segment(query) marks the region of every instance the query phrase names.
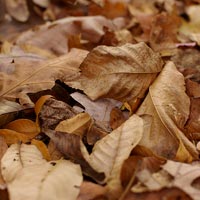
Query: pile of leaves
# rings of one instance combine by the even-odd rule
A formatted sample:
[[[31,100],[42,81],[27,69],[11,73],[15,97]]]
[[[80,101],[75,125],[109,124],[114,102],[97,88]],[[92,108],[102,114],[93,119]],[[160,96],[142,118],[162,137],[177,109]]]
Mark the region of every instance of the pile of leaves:
[[[2,0],[0,4],[0,109],[0,200],[41,200],[45,199],[60,200],[64,199],[75,200],[163,200],[199,200],[200,192],[200,164],[199,160],[200,142],[200,34],[200,0],[123,0],[95,0],[91,1],[83,0],[74,1],[70,0],[43,0],[39,1],[11,0]]]

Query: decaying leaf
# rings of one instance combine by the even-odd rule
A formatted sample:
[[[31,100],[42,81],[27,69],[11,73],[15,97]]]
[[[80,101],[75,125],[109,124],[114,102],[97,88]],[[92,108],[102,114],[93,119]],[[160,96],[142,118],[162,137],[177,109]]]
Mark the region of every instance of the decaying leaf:
[[[139,144],[148,148],[152,150],[156,154],[163,157],[167,158],[176,159],[180,161],[191,161],[197,158],[198,154],[196,150],[194,145],[189,141],[181,130],[183,129],[189,115],[189,111],[190,103],[189,97],[185,94],[184,78],[181,73],[178,72],[175,66],[172,62],[167,63],[162,71],[150,88],[147,96],[143,103],[137,112],[138,115],[146,115],[143,118],[145,122],[145,133],[142,139]],[[174,86],[174,80],[178,83]]]
[[[6,7],[9,14],[15,19],[21,22],[24,22],[28,20],[29,16],[29,12],[26,0],[5,0]]]
[[[48,145],[48,149],[50,156],[52,160],[58,160],[64,157],[64,155],[58,150],[56,146],[52,140],[51,139]]]
[[[36,200],[53,199],[66,199],[66,197],[70,197],[70,199],[75,200],[79,194],[80,186],[82,182],[82,176],[81,171],[79,166],[74,164],[69,161],[64,160],[54,161],[48,162],[42,158],[42,155],[38,149],[33,145],[27,145],[23,144],[21,145],[15,144],[10,147],[5,154],[2,160],[2,165],[1,167],[3,176],[7,184],[10,198],[11,200],[24,199]]]
[[[99,46],[94,49],[90,52],[82,63],[80,67],[81,71],[81,76],[74,80],[70,82],[65,82],[69,85],[75,88],[83,90],[93,101],[101,97],[105,97],[123,101],[129,100],[135,98],[143,98],[145,93],[149,86],[155,78],[157,74],[161,71],[163,62],[162,61],[158,54],[154,53],[145,43],[139,43],[134,45],[132,44],[126,44],[119,47],[115,47]]]

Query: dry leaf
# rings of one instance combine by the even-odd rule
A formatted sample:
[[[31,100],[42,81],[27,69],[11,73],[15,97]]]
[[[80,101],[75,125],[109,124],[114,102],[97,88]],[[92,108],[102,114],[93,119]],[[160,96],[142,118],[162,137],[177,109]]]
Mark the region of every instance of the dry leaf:
[[[69,161],[63,160],[47,162],[42,157],[42,155],[38,149],[33,145],[24,145],[26,144],[19,145],[15,144],[10,147],[5,154],[2,160],[2,170],[3,176],[8,186],[9,195],[11,200],[21,200],[28,199],[33,200],[56,199],[66,199],[66,197],[76,200],[79,193],[80,188],[82,181],[82,177],[81,170],[79,166],[74,164]]]
[[[56,146],[52,140],[51,139],[48,145],[48,149],[50,156],[52,160],[58,160],[64,157],[64,156],[56,147]]]
[[[65,82],[69,85],[75,88],[83,90],[93,101],[101,97],[105,97],[112,98],[118,100],[124,101],[129,100],[135,98],[143,98],[145,93],[149,86],[155,78],[157,74],[161,71],[163,62],[162,61],[158,54],[154,53],[145,43],[139,43],[134,45],[128,44],[118,47],[99,46],[94,49],[90,52],[82,63],[80,67],[81,71],[81,76],[74,80],[70,82]]]
[[[88,200],[101,198],[103,200],[103,199],[106,194],[106,188],[100,185],[90,182],[84,181],[81,186],[80,191],[80,193],[77,199],[78,200]]]
[[[34,58],[29,59],[28,57],[22,58],[18,57],[14,59],[14,67],[10,73],[6,73],[2,72],[0,74],[0,82],[2,86],[0,93],[0,98],[10,98],[14,99],[16,98],[27,99],[26,93],[30,92],[34,92],[42,90],[51,88],[53,86],[56,79],[61,79],[65,80],[70,79],[74,76],[76,76],[78,72],[78,68],[84,57],[86,56],[87,52],[82,50],[74,49],[69,53],[65,56],[56,58],[52,60],[47,61],[41,65],[37,63],[38,58],[34,64]]]
[[[119,127],[99,141],[95,144],[92,153],[88,156],[85,152],[85,157],[92,167],[99,172],[104,172],[106,177],[104,181],[106,182],[111,195],[116,197],[121,192],[120,173],[122,166],[123,162],[128,158],[131,151],[139,142],[141,140],[143,133],[143,120],[139,117],[137,115],[133,115]]]
[[[15,102],[10,101],[3,99],[0,102],[0,126],[2,126],[11,121],[15,119],[15,117],[19,111],[23,110],[23,107],[19,104]]]
[[[53,131],[49,129],[45,129],[47,130],[44,130],[44,133],[49,136],[56,146],[59,151],[64,154],[67,159],[69,159],[69,158],[79,164],[80,164],[83,171],[86,175],[91,177],[95,180],[99,182],[101,182],[103,181],[105,177],[103,173],[100,173],[96,171],[91,167],[89,163],[86,159],[85,156],[87,157],[88,155],[86,148],[83,143],[80,136],[75,134],[68,134],[65,132]]]
[[[33,0],[34,3],[39,6],[45,8],[47,8],[50,2],[49,0]]]
[[[64,102],[56,100],[52,98],[47,98],[47,99],[44,103],[38,115],[38,121],[41,128],[42,129],[50,129],[54,130],[59,123],[64,120],[75,116],[76,114],[76,113],[71,106],[70,106]]]
[[[18,21],[23,22],[27,21],[29,17],[29,12],[26,0],[5,0],[5,4],[8,12],[12,17]]]
[[[28,136],[25,134],[17,132],[13,130],[5,129],[0,129],[0,135],[4,137],[6,141],[7,144],[9,145],[21,142],[25,143],[30,142],[30,140],[33,138],[29,136]]]
[[[84,40],[89,41],[93,43],[98,43],[104,33],[103,26],[107,27],[113,30],[117,30],[118,28],[117,26],[113,25],[113,21],[109,20],[102,16],[89,16],[87,17],[68,17],[43,25],[39,27],[35,30],[29,30],[20,35],[16,41],[16,44],[21,45],[23,44],[30,45],[44,49],[49,51],[56,55],[61,55],[65,54],[69,51],[68,42],[68,36],[81,34],[81,38]]]
[[[42,154],[44,159],[48,161],[52,160],[48,149],[47,147],[42,141],[33,139],[32,141],[31,139],[31,144],[36,146],[38,149]]]
[[[36,123],[30,120],[26,119],[17,119],[19,120],[15,120],[9,123],[5,126],[4,127],[5,129],[9,129],[17,132],[22,133],[26,135],[31,138],[34,138],[37,134],[38,136],[39,132],[37,128]]]
[[[109,129],[110,114],[111,110],[115,107],[121,107],[122,105],[122,103],[118,101],[112,99],[104,98],[94,101],[90,100],[86,95],[76,92],[71,94],[72,98],[76,100],[78,102],[85,108],[85,112],[89,113],[93,119],[95,119],[96,122],[102,126],[103,126],[108,129]]]
[[[166,171],[172,176],[175,178],[171,184],[171,185],[180,189],[189,195],[194,200],[199,200],[200,190],[192,186],[192,184],[195,180],[196,179],[200,177],[200,169],[199,165],[195,166],[195,165],[193,166],[188,164],[175,162],[168,160],[166,164],[161,167]]]
[[[189,141],[181,130],[183,129],[189,115],[189,111],[190,103],[189,97],[185,94],[184,78],[181,73],[178,72],[175,66],[172,62],[168,62],[162,71],[153,84],[149,87],[149,93],[143,103],[140,107],[137,112],[138,115],[146,115],[143,118],[145,122],[145,133],[139,145],[146,147],[150,149],[156,154],[163,157],[167,158],[176,159],[180,161],[191,161],[197,158],[198,154],[196,150],[194,145]],[[178,83],[174,86],[174,80]]]
[[[1,160],[6,151],[8,147],[4,138],[5,137],[0,136],[0,160]],[[1,161],[0,164],[0,190],[4,190],[6,187],[5,181],[4,180],[2,176],[1,169]]]
[[[89,114],[87,113],[80,113],[76,115],[76,116],[66,120],[62,121],[56,126],[55,130],[58,131],[70,133],[73,133],[82,136],[87,132],[89,128],[92,124],[92,120]]]

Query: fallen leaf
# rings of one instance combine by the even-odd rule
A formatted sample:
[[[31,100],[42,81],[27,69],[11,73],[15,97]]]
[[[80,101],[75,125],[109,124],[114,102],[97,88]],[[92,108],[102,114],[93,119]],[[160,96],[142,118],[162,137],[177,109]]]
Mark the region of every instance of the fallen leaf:
[[[106,196],[106,188],[100,185],[90,182],[84,181],[81,186],[79,195],[77,199],[78,200],[88,200],[101,198],[102,200],[106,199],[105,194]]]
[[[145,124],[145,133],[139,144],[150,149],[157,155],[170,159],[176,159],[180,161],[191,161],[197,158],[198,154],[194,146],[188,139],[181,130],[183,130],[185,124],[188,118],[189,114],[190,101],[188,97],[185,92],[185,87],[184,78],[181,73],[178,72],[175,66],[172,62],[168,62],[160,74],[151,86],[150,86],[148,95],[147,96],[137,112],[138,115],[147,115],[143,117]],[[176,80],[178,84],[174,85],[174,80]]]
[[[80,113],[73,117],[60,122],[56,127],[55,130],[58,131],[70,133],[73,133],[82,136],[87,132],[92,123],[92,120],[89,114],[87,113]]]
[[[60,78],[64,80],[68,80],[67,79],[77,75],[79,66],[83,58],[86,56],[87,52],[82,50],[74,49],[69,53],[65,56],[56,58],[52,60],[47,61],[41,65],[36,62],[34,62],[34,58],[29,59],[25,58],[14,58],[14,68],[9,74],[2,72],[0,74],[1,75],[0,82],[2,86],[0,93],[0,98],[9,98],[13,99],[17,98],[24,99],[24,97],[26,102],[27,97],[26,93],[30,92],[34,92],[42,90],[51,88],[54,84],[55,80]]]
[[[94,101],[90,100],[86,95],[76,92],[71,94],[72,98],[76,100],[78,102],[85,108],[85,112],[89,113],[93,119],[95,119],[96,122],[102,126],[103,126],[108,129],[109,129],[110,114],[111,110],[115,107],[121,107],[122,105],[122,103],[118,101],[112,99],[106,98],[102,98],[98,100]]]
[[[15,19],[18,21],[23,22],[27,21],[29,17],[29,12],[26,0],[17,0],[19,1],[11,0],[6,0],[5,3],[8,13]]]
[[[36,123],[30,120],[26,119],[17,119],[19,120],[15,120],[9,123],[5,126],[4,127],[5,129],[9,129],[17,132],[22,133],[25,135],[26,135],[31,138],[35,138],[34,137],[39,134],[39,132],[37,128]]]
[[[26,143],[31,141],[30,140],[33,138],[29,136],[28,136],[25,134],[19,132],[13,131],[15,130],[4,129],[0,129],[0,135],[4,137],[6,141],[7,144],[9,145],[14,144],[20,142]]]
[[[33,0],[34,3],[39,6],[45,8],[47,8],[50,2],[49,0]]]
[[[52,160],[58,160],[64,157],[64,156],[57,148],[53,141],[50,139],[50,141],[48,145],[48,149],[50,156]]]
[[[200,177],[200,169],[199,165],[195,166],[195,165],[193,166],[188,164],[176,162],[168,160],[166,164],[161,167],[170,174],[170,175],[174,177],[174,179],[171,185],[180,189],[190,196],[193,200],[197,200],[199,199],[200,191],[199,189],[193,187],[192,184],[195,180],[196,179]]]
[[[8,147],[4,138],[5,137],[0,136],[0,160],[1,160],[6,151]],[[5,182],[2,176],[1,169],[1,161],[0,163],[0,190],[5,190],[6,186]]]
[[[69,52],[68,42],[68,36],[81,34],[81,39],[94,43],[98,43],[104,33],[103,26],[107,27],[112,30],[116,30],[119,28],[113,25],[113,21],[109,20],[102,16],[88,16],[84,17],[67,17],[39,27],[35,30],[29,30],[23,33],[17,38],[16,43],[18,45],[31,45],[36,47],[40,47],[42,49],[48,50],[56,55],[63,55]]]
[[[133,115],[119,127],[106,136],[102,139],[97,142],[94,146],[91,154],[89,155],[84,154],[86,159],[93,168],[99,172],[104,172],[105,176],[106,176],[104,181],[106,182],[110,195],[115,197],[120,194],[122,189],[120,179],[120,173],[122,166],[123,162],[128,158],[131,151],[140,141],[142,137],[143,133],[143,120],[139,117],[137,115]]]
[[[139,43],[134,45],[132,44],[127,44],[119,47],[115,47],[99,46],[94,49],[90,52],[82,63],[80,67],[81,71],[81,76],[71,81],[65,82],[69,85],[75,88],[83,90],[92,100],[95,100],[102,97],[111,98],[118,100],[125,101],[135,98],[143,98],[146,91],[155,78],[157,74],[161,71],[163,62],[162,61],[158,54],[154,53],[145,43]]]
[[[67,119],[74,117],[76,114],[75,110],[73,110],[73,108],[64,102],[56,100],[52,98],[47,98],[47,99],[42,106],[42,108],[38,114],[38,122],[42,130],[43,129],[50,129],[54,130],[59,123],[64,120]]]
[[[2,99],[0,102],[0,126],[2,126],[15,119],[16,116],[19,111],[23,110],[23,107],[19,104],[15,102],[9,101],[5,99]]]
[[[80,167],[69,161],[63,160],[47,162],[42,157],[42,155],[38,149],[33,145],[24,145],[26,144],[19,145],[15,144],[10,147],[4,155],[2,162],[2,172],[3,176],[6,181],[8,187],[9,195],[11,200],[22,199],[38,200],[51,199],[64,199],[69,196],[71,200],[76,200],[79,193],[80,188],[82,181],[82,176]]]
[[[42,141],[33,139],[32,141],[31,139],[31,144],[36,146],[38,149],[42,154],[44,159],[48,161],[52,160],[48,149],[47,147]]]

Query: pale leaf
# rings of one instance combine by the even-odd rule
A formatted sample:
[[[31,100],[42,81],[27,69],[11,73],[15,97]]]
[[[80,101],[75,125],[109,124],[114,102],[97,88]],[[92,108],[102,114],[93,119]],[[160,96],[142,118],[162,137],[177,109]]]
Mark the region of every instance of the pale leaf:
[[[0,93],[0,98],[4,97],[5,98],[11,98],[13,99],[18,98],[22,99],[27,98],[26,93],[31,92],[36,92],[42,90],[51,88],[53,86],[56,79],[66,80],[70,79],[74,76],[77,76],[79,66],[82,61],[88,52],[86,51],[75,49],[69,53],[61,57],[56,58],[45,62],[43,60],[43,64],[39,64],[32,59],[22,58],[18,57],[14,58],[15,64],[14,68],[8,73],[0,72],[0,82],[1,86]]]
[[[66,83],[71,86],[75,88],[83,90],[93,101],[101,97],[105,97],[112,98],[118,100],[124,101],[129,100],[135,98],[143,98],[145,93],[149,86],[155,78],[157,74],[161,71],[163,62],[159,55],[151,50],[145,43],[139,43],[134,45],[128,43],[124,45],[119,47],[99,46],[92,50],[87,56],[83,62],[80,67],[81,71],[81,76],[72,81]]]
[[[133,115],[119,127],[112,132],[96,143],[91,154],[87,156],[86,153],[84,154],[89,163],[93,168],[99,172],[104,172],[106,177],[104,182],[107,182],[109,190],[113,193],[113,191],[120,192],[121,188],[120,177],[120,173],[122,166],[123,162],[128,158],[131,151],[140,141],[142,137],[143,133],[143,120],[139,117],[137,115]]]
[[[27,199],[34,200],[43,200],[47,199],[52,200],[63,200],[69,197],[73,200],[77,200],[76,199],[79,193],[81,182],[82,184],[82,177],[81,170],[79,166],[74,164],[69,161],[63,160],[47,162],[42,158],[41,154],[37,148],[33,145],[22,145],[23,150],[19,151],[19,148],[16,149],[16,145],[12,145],[7,151],[2,160],[3,175],[6,180],[8,188],[9,194],[11,200],[23,200]],[[12,159],[16,157],[16,153],[19,154],[17,162],[23,162],[23,165],[20,163],[17,170],[15,169],[16,165],[11,165],[14,161]],[[22,161],[18,160],[22,159]]]
[[[29,12],[26,0],[6,0],[5,2],[8,13],[15,19],[21,22],[24,22],[28,20],[29,16]]]
[[[194,200],[199,200],[200,192],[200,190],[193,187],[192,184],[194,180],[200,177],[200,166],[198,165],[191,165],[183,163],[176,162],[168,160],[166,164],[162,166],[162,168],[174,177],[174,181],[170,184],[173,186],[179,188],[190,196]]]
[[[194,145],[190,142],[181,130],[182,130],[188,118],[190,105],[190,101],[188,97],[185,92],[184,78],[182,74],[178,72],[175,66],[172,62],[168,62],[160,74],[150,88],[147,96],[143,103],[137,112],[138,115],[142,115],[145,122],[145,133],[139,145],[146,147],[150,149],[156,154],[163,157],[167,158],[176,159],[182,161],[190,161],[193,159],[197,158],[198,154],[196,150]],[[176,84],[173,82],[176,81]]]
[[[56,131],[60,131],[70,133],[72,133],[83,136],[86,131],[87,133],[87,129],[88,130],[92,123],[92,119],[88,113],[80,113],[73,117],[60,122],[56,127],[55,129]]]

